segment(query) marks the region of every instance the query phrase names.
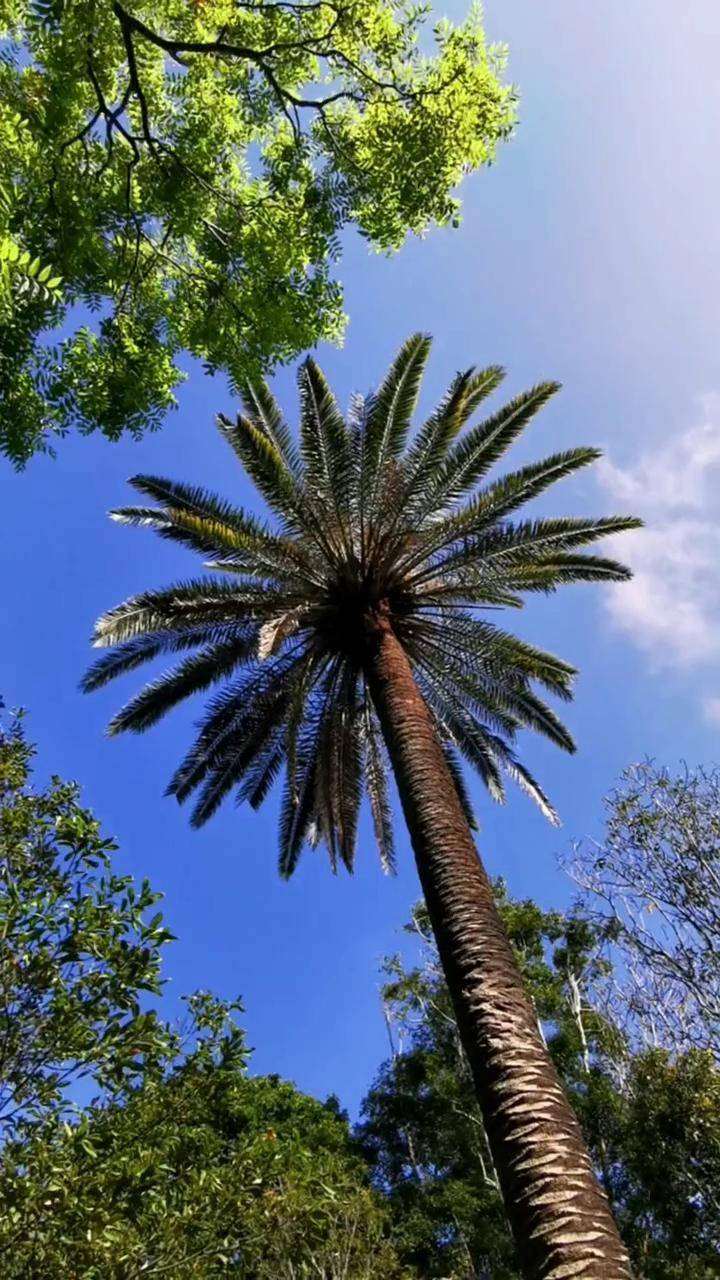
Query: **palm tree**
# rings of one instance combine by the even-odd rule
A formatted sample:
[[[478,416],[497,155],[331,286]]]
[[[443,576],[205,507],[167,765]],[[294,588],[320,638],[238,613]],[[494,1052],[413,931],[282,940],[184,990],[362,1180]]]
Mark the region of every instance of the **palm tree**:
[[[556,817],[541,788],[518,759],[512,746],[519,728],[530,727],[571,752],[573,739],[533,686],[568,700],[575,671],[565,662],[515,637],[490,620],[492,610],[520,606],[525,592],[550,592],[566,582],[624,580],[628,571],[615,561],[585,553],[598,539],[638,525],[630,517],[510,520],[524,503],[600,456],[590,447],[560,453],[477,487],[558,387],[540,384],[467,430],[468,418],[503,379],[498,366],[459,373],[438,408],[409,441],[410,424],[431,342],[421,334],[405,343],[376,394],[354,398],[346,421],[319,367],[309,358],[299,371],[300,431],[296,442],[265,383],[243,391],[245,413],[219,427],[275,517],[274,527],[196,487],[148,476],[135,477],[134,488],[159,505],[120,508],[112,517],[200,551],[212,575],[133,597],[98,620],[94,644],[110,648],[83,680],[89,691],[165,652],[195,651],[143,689],[113,718],[108,731],[145,731],[181,700],[217,683],[194,742],[167,788],[180,802],[193,795],[192,825],[205,823],[229,793],[259,807],[284,768],[280,831],[280,873],[289,877],[305,844],[325,843],[333,866],[353,867],[361,796],[366,791],[382,862],[393,866],[393,842],[386,759],[392,768],[524,1272],[528,1277],[628,1277],[629,1263],[512,957],[471,833],[474,824],[459,757],[477,770],[494,799],[502,800],[507,777],[531,794],[551,821]]]

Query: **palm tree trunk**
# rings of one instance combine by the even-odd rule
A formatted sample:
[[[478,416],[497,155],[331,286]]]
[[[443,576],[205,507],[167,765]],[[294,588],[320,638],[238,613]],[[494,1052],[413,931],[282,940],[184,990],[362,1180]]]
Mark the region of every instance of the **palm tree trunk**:
[[[630,1264],[607,1202],[594,1173],[579,1126],[538,1030],[536,1018],[512,952],[428,709],[413,676],[410,663],[387,618],[380,616],[369,642],[366,673],[394,771],[429,914],[469,1063],[524,1275],[532,1280],[629,1280]]]

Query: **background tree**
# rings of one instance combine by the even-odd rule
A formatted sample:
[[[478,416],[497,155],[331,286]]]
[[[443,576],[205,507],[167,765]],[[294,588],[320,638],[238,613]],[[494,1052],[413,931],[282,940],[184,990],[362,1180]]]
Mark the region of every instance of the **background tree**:
[[[631,1247],[639,1276],[652,1280],[709,1280],[720,1275],[720,1073],[709,1053],[693,1049],[676,1055],[664,1049],[643,1050],[630,1058],[628,1073],[613,1113],[606,1120],[606,1147],[608,1162],[608,1183],[625,1239]]]
[[[0,732],[0,1271],[9,1280],[32,1275],[106,1277],[239,1275],[258,1280],[323,1276],[327,1280],[368,1280],[402,1273],[387,1239],[386,1214],[350,1138],[347,1121],[333,1102],[324,1106],[275,1077],[248,1079],[246,1040],[236,1018],[242,1006],[199,993],[187,1000],[188,1016],[178,1025],[165,1025],[145,1002],[161,992],[160,956],[169,936],[157,914],[147,919],[159,896],[112,871],[113,842],[102,838],[97,821],[79,804],[77,787],[55,779],[41,792],[30,787],[32,750],[17,719]]]
[[[458,373],[444,399],[411,441],[410,425],[430,342],[417,334],[404,345],[377,392],[366,401],[356,397],[346,422],[319,368],[310,358],[300,367],[300,431],[297,443],[264,382],[244,387],[246,414],[219,426],[279,522],[273,531],[237,508],[195,487],[154,477],[135,477],[134,487],[160,505],[124,508],[113,515],[210,556],[208,567],[230,579],[208,577],[132,597],[97,622],[94,642],[111,650],[88,672],[83,686],[90,690],[164,652],[195,649],[179,666],[151,683],[112,720],[110,731],[145,730],[183,699],[216,683],[225,685],[211,700],[198,737],[168,787],[180,801],[195,793],[194,824],[205,822],[229,793],[258,806],[285,765],[280,831],[280,870],[290,876],[305,844],[324,840],[332,862],[353,866],[361,795],[366,787],[382,859],[391,865],[392,843],[385,751],[394,773],[427,906],[526,1275],[548,1280],[573,1268],[587,1277],[629,1274],[620,1239],[595,1178],[577,1124],[542,1038],[472,837],[470,809],[457,753],[462,751],[496,798],[503,798],[503,774],[526,788],[552,820],[552,807],[513,749],[518,729],[531,727],[570,751],[573,739],[534,686],[570,698],[573,669],[475,614],[522,602],[525,591],[551,591],[568,582],[624,580],[628,570],[585,550],[605,535],[638,525],[629,517],[511,520],[513,513],[556,481],[597,459],[597,449],[580,448],[552,456],[473,491],[557,386],[542,383],[462,434],[473,412],[503,377],[498,367]]]
[[[471,1077],[424,908],[416,909],[409,932],[420,945],[419,962],[393,957],[386,963],[384,1001],[394,1051],[369,1092],[354,1140],[334,1100],[322,1105],[276,1077],[248,1078],[248,1052],[237,1016],[242,1007],[199,993],[189,999],[185,1022],[168,1027],[141,1005],[144,992],[161,990],[160,959],[168,935],[159,921],[146,919],[156,898],[111,871],[112,846],[77,800],[77,788],[54,780],[39,793],[30,788],[32,750],[17,720],[0,730],[0,921],[3,931],[0,1087],[0,1272],[14,1280],[42,1271],[42,1275],[211,1277],[232,1273],[254,1280],[378,1280],[382,1277],[514,1280],[520,1274]],[[571,915],[542,910],[532,901],[514,902],[498,882],[497,902],[531,999],[642,1280],[712,1280],[720,1271],[720,1073],[707,1050],[644,1047],[640,1039],[607,1021],[607,1002],[592,1006],[607,985],[634,981],[608,957],[604,918],[592,919],[592,897]]]
[[[0,192],[0,287],[4,258],[28,253],[25,268],[37,260],[34,281],[49,263],[44,290],[27,288],[10,315],[0,317],[0,447],[17,464],[71,426],[115,436],[156,426],[172,403],[181,374],[175,357],[186,350],[239,384],[324,339],[338,339],[343,325],[341,290],[333,274],[342,228],[353,224],[379,250],[397,249],[408,232],[456,219],[458,206],[452,191],[465,173],[490,161],[514,122],[515,93],[501,83],[504,51],[487,47],[477,9],[460,27],[429,21],[423,6],[379,0],[132,0],[0,0]],[[51,346],[40,335],[61,326],[70,333]],[[62,275],[62,297],[49,288]]]
[[[117,875],[111,865],[114,841],[103,838],[95,818],[79,804],[77,787],[55,777],[42,791],[31,788],[32,750],[19,720],[15,720],[0,735],[0,1143],[50,1116],[56,1120],[83,1078],[97,1090],[122,1091],[153,1068],[169,1052],[169,1034],[144,1002],[161,991],[160,962],[162,948],[170,937],[159,912],[150,914],[159,897],[146,881],[137,889],[130,878]]]
[[[207,997],[197,1013],[205,1038],[161,1079],[147,1080],[123,1102],[85,1110],[73,1127],[50,1129],[5,1153],[0,1169],[0,1256],[3,1275],[10,1280],[32,1274],[54,1277],[133,1277],[163,1275],[184,1278],[234,1275],[252,1280],[378,1280],[405,1275],[390,1244],[387,1217],[380,1197],[368,1185],[367,1170],[352,1147],[347,1122],[332,1104],[323,1105],[276,1077],[248,1078],[243,1067],[247,1052],[236,1024],[226,1019],[226,1010]]]
[[[614,1020],[620,1023],[634,1043],[666,1047],[678,1052],[694,1047],[710,1051],[720,1062],[720,773],[716,768],[685,770],[676,774],[647,762],[626,769],[617,787],[606,799],[606,831],[602,841],[577,844],[567,863],[569,872],[585,892],[585,906],[602,932],[622,979],[604,983],[594,999],[605,1002]]]

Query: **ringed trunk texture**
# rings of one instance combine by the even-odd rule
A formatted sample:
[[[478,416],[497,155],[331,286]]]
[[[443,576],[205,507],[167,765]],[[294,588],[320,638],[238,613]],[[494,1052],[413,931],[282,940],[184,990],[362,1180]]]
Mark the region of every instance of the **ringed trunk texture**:
[[[366,674],[388,748],[416,858],[421,883],[481,1110],[524,1275],[530,1280],[631,1280],[630,1262],[604,1194],[594,1173],[581,1131],[538,1029],[536,1017],[515,961],[486,874],[482,867],[430,714],[414,678],[410,663],[388,620],[381,616],[369,642]]]

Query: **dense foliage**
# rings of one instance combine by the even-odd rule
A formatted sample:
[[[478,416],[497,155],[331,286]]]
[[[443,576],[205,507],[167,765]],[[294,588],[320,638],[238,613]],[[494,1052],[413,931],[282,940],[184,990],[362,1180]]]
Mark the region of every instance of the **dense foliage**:
[[[570,734],[533,686],[565,699],[572,697],[573,668],[488,621],[488,610],[522,605],[526,592],[550,592],[567,583],[624,580],[629,574],[621,564],[586,552],[601,538],[639,523],[629,517],[512,519],[518,510],[558,481],[597,460],[598,450],[586,447],[555,454],[479,487],[489,472],[558,387],[545,382],[520,395],[474,426],[469,420],[504,377],[500,367],[460,372],[428,420],[411,437],[411,422],[430,348],[430,339],[416,334],[404,344],[376,394],[355,397],[346,420],[316,362],[308,358],[299,369],[300,427],[297,440],[264,382],[243,388],[245,413],[219,422],[220,430],[276,519],[274,528],[194,485],[143,475],[131,481],[140,494],[158,504],[117,509],[114,520],[141,527],[203,554],[213,575],[134,596],[98,620],[95,646],[109,648],[84,677],[88,691],[163,654],[192,649],[194,654],[149,684],[114,717],[109,731],[145,731],[182,700],[213,685],[222,686],[209,701],[199,734],[168,786],[180,802],[194,795],[193,824],[207,822],[228,794],[259,807],[284,767],[285,779],[280,824],[280,870],[290,875],[306,842],[325,841],[333,864],[353,865],[360,799],[367,791],[382,861],[392,865],[393,843],[383,739],[372,689],[371,652],[379,618],[393,628],[433,719],[462,804],[471,820],[459,756],[476,769],[496,801],[504,798],[503,778],[517,782],[555,819],[547,798],[513,750],[517,730],[530,727],[566,750],[575,749]]]
[[[178,357],[186,350],[238,383],[343,330],[342,293],[334,275],[342,228],[352,224],[380,250],[396,249],[407,233],[456,218],[458,205],[452,191],[465,173],[490,161],[514,121],[514,93],[501,83],[504,51],[487,48],[478,9],[460,26],[430,21],[427,7],[404,0],[145,0],[0,0],[0,298],[15,304],[0,310],[0,448],[17,464],[67,428],[99,429],[112,438],[158,425],[182,376]]]
[[[32,749],[18,720],[0,734],[0,1025],[0,1142],[49,1117],[57,1118],[79,1080],[88,1076],[97,1088],[115,1092],[136,1082],[169,1053],[170,1037],[144,1002],[148,994],[159,994],[161,951],[169,936],[159,912],[151,912],[158,899],[146,881],[139,888],[112,868],[113,841],[103,838],[94,816],[79,804],[77,787],[54,777],[43,790],[31,787]]]
[[[329,1280],[364,1280],[401,1275],[387,1237],[384,1210],[351,1143],[347,1123],[334,1104],[321,1105],[275,1077],[252,1079],[246,1075],[247,1048],[235,1015],[241,1008],[199,993],[189,999],[187,1019],[168,1027],[140,1004],[144,993],[159,994],[161,951],[169,936],[157,915],[147,918],[158,896],[113,873],[113,842],[101,838],[97,822],[78,803],[77,788],[55,778],[43,792],[30,789],[31,750],[18,722],[0,737],[0,1019],[0,1272],[10,1280],[36,1276],[130,1277],[161,1274],[191,1278],[233,1274],[259,1280],[321,1276]]]
[[[121,1277],[166,1274],[179,1279],[232,1275],[250,1280],[381,1280],[402,1275],[388,1239],[388,1225],[380,1198],[368,1185],[366,1169],[352,1149],[346,1119],[275,1077],[249,1078],[238,1063],[225,1061],[222,1037],[211,1060],[192,1054],[165,1081],[145,1084],[124,1105],[86,1112],[76,1127],[25,1145],[15,1156],[23,1164],[20,1178],[8,1157],[0,1174],[0,1267],[8,1280],[34,1274],[52,1277]]]

